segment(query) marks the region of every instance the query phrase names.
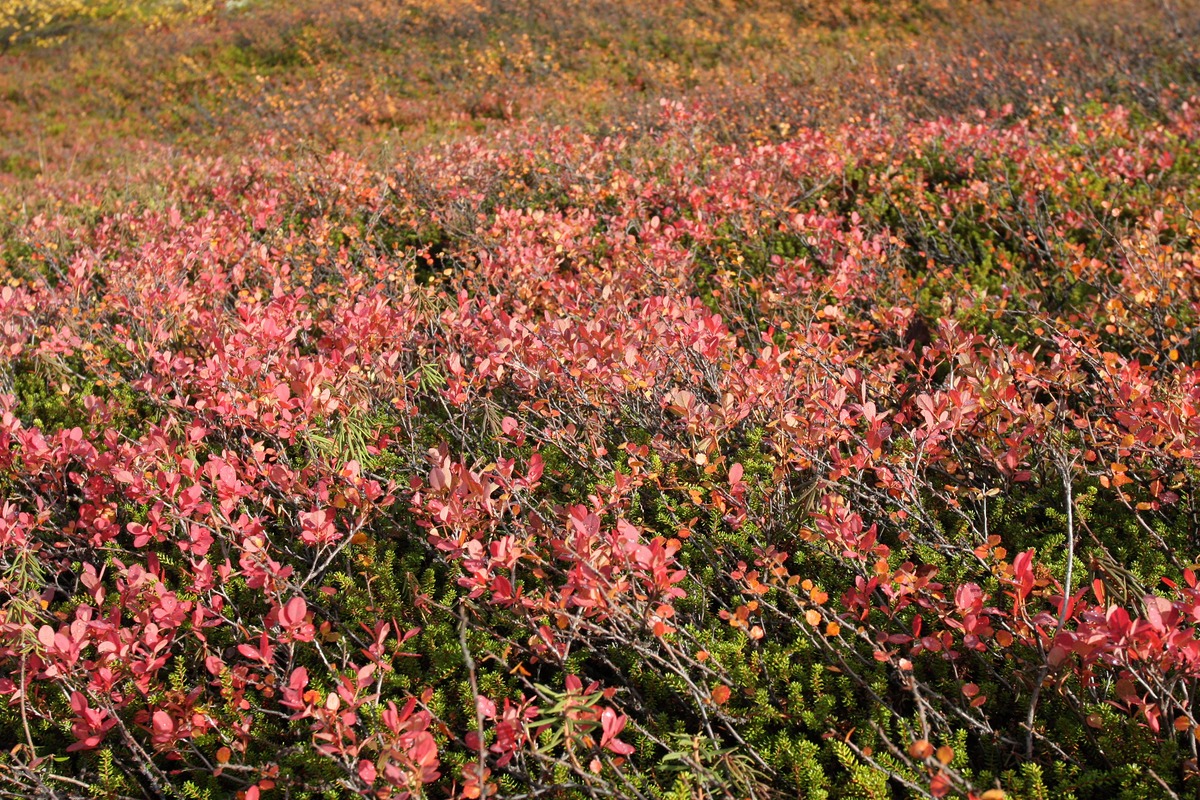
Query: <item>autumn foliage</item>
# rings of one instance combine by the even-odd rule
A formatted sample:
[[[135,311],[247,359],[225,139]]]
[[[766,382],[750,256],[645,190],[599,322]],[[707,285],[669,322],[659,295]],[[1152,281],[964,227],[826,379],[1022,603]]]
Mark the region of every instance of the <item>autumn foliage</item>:
[[[818,91],[779,72],[759,85],[731,66],[720,82],[661,84],[663,98],[627,94],[595,125],[587,108],[530,77],[519,96],[561,115],[560,125],[523,117],[518,103],[440,140],[383,146],[380,117],[318,119],[305,131],[252,127],[257,110],[221,94],[242,79],[213,68],[211,89],[228,101],[235,137],[134,120],[84,165],[70,146],[33,158],[26,139],[9,143],[0,244],[0,790],[6,797],[377,798],[1180,798],[1200,792],[1200,517],[1200,182],[1199,13],[1164,3],[1105,39],[1081,21],[1076,42],[1003,43],[956,5],[814,6],[792,19],[818,53],[824,37],[865,37],[876,65]],[[677,35],[781,69],[776,53],[749,35],[784,4],[666,8]],[[268,7],[205,12],[195,21],[198,47],[292,12]],[[512,20],[490,4],[416,3],[408,14],[460,23],[468,40],[480,19]],[[35,65],[24,91],[52,72],[55,46],[28,33],[0,58]],[[878,22],[946,35],[923,61],[901,39],[871,40]],[[645,20],[614,21],[597,10],[562,29],[588,43]],[[446,88],[424,95],[422,120],[465,122]],[[305,50],[322,76],[363,68],[334,46]],[[313,42],[355,28],[341,12],[310,10]],[[1086,8],[1020,6],[1027,19],[1074,17]],[[972,70],[988,73],[996,95],[970,93]],[[1107,81],[1101,63],[1129,66],[1130,83]],[[1059,66],[1035,76],[1015,50]],[[727,39],[714,21],[741,17],[746,29]],[[33,102],[3,124],[52,113]],[[598,64],[583,50],[574,77]],[[1139,49],[1157,30],[1162,51]]]

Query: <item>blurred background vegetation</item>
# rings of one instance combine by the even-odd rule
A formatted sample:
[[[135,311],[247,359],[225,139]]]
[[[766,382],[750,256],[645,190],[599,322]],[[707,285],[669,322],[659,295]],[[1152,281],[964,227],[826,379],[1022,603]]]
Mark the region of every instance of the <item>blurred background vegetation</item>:
[[[1173,92],[1187,96],[1200,82],[1200,4],[1175,0],[960,2],[953,0],[811,0],[805,3],[776,0],[522,0],[348,0],[336,3],[193,0],[2,0],[0,9],[0,184],[75,177],[116,169],[136,169],[143,160],[133,143],[226,154],[275,136],[290,146],[372,153],[527,121],[581,123],[598,132],[652,120],[658,98],[696,97],[727,107],[731,135],[771,138],[799,125],[828,125],[874,115],[882,121],[1011,108],[1018,115],[1041,103],[1077,104],[1092,99],[1120,101],[1150,111]]]

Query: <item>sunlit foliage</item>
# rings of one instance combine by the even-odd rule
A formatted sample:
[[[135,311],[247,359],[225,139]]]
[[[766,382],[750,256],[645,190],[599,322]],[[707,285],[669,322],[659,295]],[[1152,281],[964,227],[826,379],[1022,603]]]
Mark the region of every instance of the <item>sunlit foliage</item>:
[[[1152,798],[1196,795],[1200,673],[1197,487],[1200,447],[1199,73],[1188,55],[1199,18],[1166,6],[1131,17],[1105,50],[1119,63],[1150,30],[1181,31],[1118,83],[1080,42],[1042,50],[1062,72],[1036,75],[1001,49],[965,55],[987,30],[935,27],[969,11],[913,5],[813,8],[789,22],[814,38],[868,36],[874,24],[946,32],[922,57],[895,32],[888,61],[813,92],[780,75],[755,87],[735,64],[720,84],[678,85],[591,118],[575,95],[554,99],[555,121],[528,118],[517,102],[440,141],[384,145],[380,120],[300,92],[319,120],[306,128],[302,106],[259,117],[281,85],[361,73],[338,43],[347,11],[310,9],[306,27],[277,34],[290,56],[268,70],[260,105],[231,103],[226,121],[185,135],[162,120],[120,128],[84,166],[64,147],[9,171],[0,253],[0,789],[15,797],[899,798]],[[662,10],[689,38],[780,66],[746,38],[784,5],[715,3]],[[458,53],[470,73],[446,86],[574,86],[580,63],[521,83],[507,69],[539,76],[545,50],[535,36]],[[414,3],[407,18],[429,53],[441,45],[417,18],[457,24],[467,42],[483,20],[509,20],[498,4]],[[293,12],[267,6],[209,14],[180,38],[211,50],[227,31]],[[590,43],[640,22],[612,21],[596,8],[561,33]],[[83,94],[10,110],[9,126],[66,112]],[[67,43],[19,42],[4,58],[39,64]],[[1007,84],[994,96],[969,91],[970,74]],[[146,23],[104,20],[96,36]],[[453,109],[451,90],[418,96]],[[1027,20],[1071,10],[1024,7]],[[645,69],[676,70],[662,52]],[[742,34],[714,22],[745,19]]]

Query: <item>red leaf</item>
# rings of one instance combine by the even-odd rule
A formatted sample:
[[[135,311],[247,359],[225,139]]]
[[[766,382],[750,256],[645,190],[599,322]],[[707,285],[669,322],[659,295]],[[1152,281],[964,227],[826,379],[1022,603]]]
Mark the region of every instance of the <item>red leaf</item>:
[[[279,620],[282,625],[287,628],[295,627],[303,622],[307,613],[307,605],[304,599],[300,597],[295,597],[286,604],[281,610],[279,616]]]

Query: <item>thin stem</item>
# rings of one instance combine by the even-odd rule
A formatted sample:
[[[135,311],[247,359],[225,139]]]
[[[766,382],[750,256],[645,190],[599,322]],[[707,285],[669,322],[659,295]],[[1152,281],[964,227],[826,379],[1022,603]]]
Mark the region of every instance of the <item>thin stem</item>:
[[[1075,556],[1075,533],[1073,507],[1073,490],[1070,471],[1071,465],[1066,459],[1066,455],[1060,452],[1056,454],[1056,462],[1063,484],[1066,502],[1067,530],[1067,558],[1063,592],[1056,629],[1051,641],[1051,645],[1065,626],[1071,595]],[[1050,668],[1049,663],[1045,663],[1040,670],[1032,694],[1026,720],[1026,758],[1033,759],[1034,722],[1042,688]]]
[[[482,711],[479,704],[479,692],[476,674],[476,666],[467,641],[467,623],[464,605],[460,603],[458,608],[460,620],[459,635],[460,643],[471,689],[477,727],[478,772],[480,800],[486,800],[487,794],[487,787],[485,777],[486,756],[484,742],[484,723]]]

